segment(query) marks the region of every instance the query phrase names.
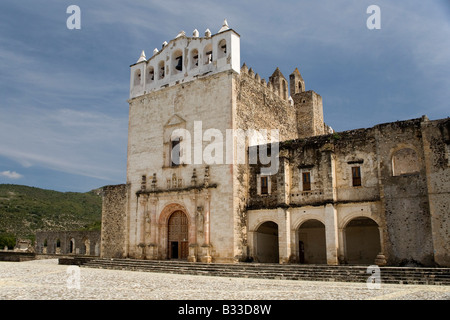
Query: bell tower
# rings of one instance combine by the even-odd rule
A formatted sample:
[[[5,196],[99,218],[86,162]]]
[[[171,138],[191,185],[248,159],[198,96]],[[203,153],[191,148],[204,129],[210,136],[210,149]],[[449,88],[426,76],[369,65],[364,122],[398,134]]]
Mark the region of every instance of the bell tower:
[[[290,75],[290,93],[296,109],[297,123],[297,129],[299,138],[303,138],[313,136],[325,134],[325,128],[323,116],[323,108],[322,97],[312,90],[308,91],[305,90],[305,83],[297,67]]]
[[[229,70],[240,73],[240,35],[236,33],[233,29],[230,29],[225,19],[223,25],[217,34],[212,35],[208,28],[205,32],[204,37],[200,37],[197,29],[194,30],[192,37],[188,37],[184,31],[180,31],[176,37],[168,43],[165,41],[162,45],[161,50],[154,48],[152,57],[147,59],[143,50],[137,62],[130,66],[130,99],[171,86],[191,81],[201,77]]]
[[[299,68],[296,68],[293,73],[289,76],[290,80],[290,93],[291,97],[295,95],[293,94],[301,93],[305,91],[305,83],[298,69]]]
[[[155,48],[150,57],[143,52],[137,61],[130,66],[129,118],[127,166],[128,195],[126,213],[126,247],[123,256],[142,259],[183,259],[206,262],[234,262],[236,254],[235,213],[236,201],[233,195],[235,175],[230,175],[230,164],[219,157],[219,149],[214,142],[227,135],[227,130],[234,128],[235,89],[240,73],[240,35],[230,28],[226,20],[215,35],[208,28],[202,35],[195,29],[190,37],[182,30],[169,42],[164,41],[160,49]]]

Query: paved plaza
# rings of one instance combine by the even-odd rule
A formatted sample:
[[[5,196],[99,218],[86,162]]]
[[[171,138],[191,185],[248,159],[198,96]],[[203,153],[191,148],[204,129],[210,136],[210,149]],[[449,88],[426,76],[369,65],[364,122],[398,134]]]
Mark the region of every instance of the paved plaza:
[[[59,265],[56,259],[22,262],[0,262],[0,300],[187,300],[343,300],[369,300],[373,299],[386,300],[450,300],[450,286],[414,285],[403,285],[381,284],[381,289],[369,289],[365,283],[353,283],[256,279],[244,278],[229,278],[130,271],[118,270],[109,270]]]

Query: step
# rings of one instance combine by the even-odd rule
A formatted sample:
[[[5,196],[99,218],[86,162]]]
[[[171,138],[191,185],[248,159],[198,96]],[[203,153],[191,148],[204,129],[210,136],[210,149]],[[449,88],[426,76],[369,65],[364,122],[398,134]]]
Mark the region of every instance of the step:
[[[139,267],[121,267],[117,266],[113,267],[106,267],[99,265],[97,266],[91,266],[98,268],[137,271],[141,271],[165,273],[180,274],[203,275],[213,276],[230,277],[262,278],[269,279],[303,280],[330,281],[355,282],[366,282],[368,277],[364,276],[357,277],[353,276],[327,275],[320,274],[310,275],[287,274],[281,273],[239,273],[222,270],[217,272],[212,272],[197,270],[185,270],[183,271],[179,269],[147,269]],[[382,278],[382,283],[422,284],[444,284],[445,281],[440,281],[436,279],[398,277],[400,278]]]
[[[364,268],[350,270],[348,269],[335,270],[331,269],[313,270],[302,268],[261,268],[257,269],[255,268],[251,269],[247,268],[230,268],[226,267],[225,269],[237,272],[268,272],[299,273],[307,274],[312,273],[325,272],[338,275],[354,275],[358,274],[366,277],[369,275]],[[167,270],[170,268],[176,268],[179,270],[189,269],[202,270],[213,272],[217,270],[223,270],[225,267],[217,266],[198,266],[194,265],[186,266],[176,266],[168,264],[166,265],[161,264],[157,265],[153,265],[142,263],[129,263],[117,262],[113,263],[109,262],[92,262],[87,264],[88,266],[96,264],[106,265],[129,266],[158,269],[159,268]],[[394,277],[403,276],[425,276],[429,273],[422,271],[412,271],[392,270],[382,271],[380,272],[385,276],[390,276]],[[430,273],[430,276],[437,277],[450,277],[450,274],[441,272]]]
[[[99,258],[82,261],[78,260],[77,264],[87,267],[97,268],[166,273],[234,277],[301,280],[326,281],[359,282],[366,282],[370,275],[367,271],[367,266],[360,266],[340,265],[336,266],[324,265],[302,265],[296,264],[289,265],[254,263],[238,263],[234,264],[214,263],[202,263],[182,261],[154,260],[114,259],[103,259]],[[425,284],[439,284],[450,285],[450,268],[428,268],[406,267],[380,267],[382,283]],[[70,264],[70,260],[62,264]]]

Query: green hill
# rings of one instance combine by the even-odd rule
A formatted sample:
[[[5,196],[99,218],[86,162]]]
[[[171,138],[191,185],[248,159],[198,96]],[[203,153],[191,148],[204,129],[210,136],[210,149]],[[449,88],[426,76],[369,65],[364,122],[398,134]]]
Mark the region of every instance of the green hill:
[[[10,246],[18,237],[34,240],[36,231],[64,230],[100,230],[101,224],[101,219],[102,201],[99,189],[85,193],[67,192],[60,192],[25,186],[8,184],[0,184],[0,249],[6,245]]]

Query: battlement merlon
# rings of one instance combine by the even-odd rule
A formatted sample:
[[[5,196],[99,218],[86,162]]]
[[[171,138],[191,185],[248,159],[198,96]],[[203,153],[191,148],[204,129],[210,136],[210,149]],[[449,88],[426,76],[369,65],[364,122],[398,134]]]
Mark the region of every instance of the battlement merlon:
[[[183,31],[178,34],[176,38],[172,40],[168,43],[164,42],[161,51],[154,49],[152,57],[147,60],[144,51],[137,62],[130,66],[130,99],[134,98],[138,96],[170,86],[194,80],[200,77],[230,70],[240,74],[240,35],[232,29],[228,28],[225,21],[223,26],[217,34],[211,35],[210,31],[207,29],[204,37],[198,37],[198,31],[194,30],[193,37],[187,37]]]

